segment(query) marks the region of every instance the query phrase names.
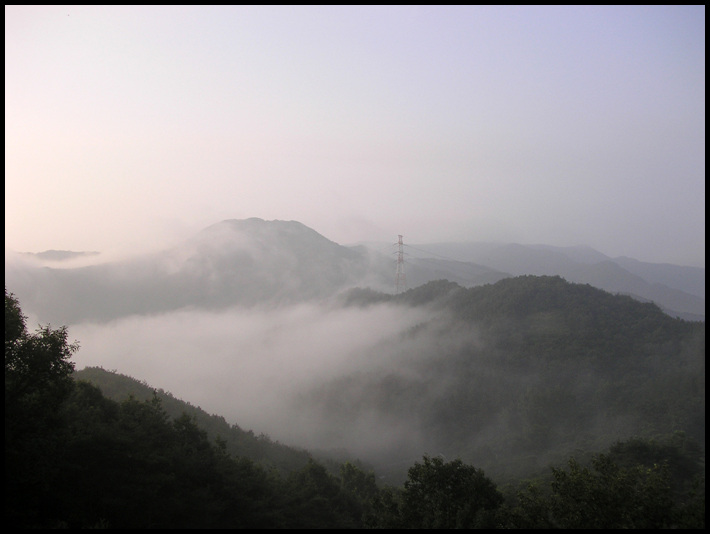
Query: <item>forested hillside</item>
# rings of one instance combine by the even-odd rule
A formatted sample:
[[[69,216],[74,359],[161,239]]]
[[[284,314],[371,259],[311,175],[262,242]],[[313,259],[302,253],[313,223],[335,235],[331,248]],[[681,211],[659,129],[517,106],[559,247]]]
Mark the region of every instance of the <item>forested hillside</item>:
[[[248,458],[266,467],[275,469],[284,474],[306,466],[311,458],[311,453],[302,449],[288,446],[273,440],[268,436],[262,433],[255,434],[251,429],[244,430],[234,423],[230,424],[221,415],[209,414],[200,408],[174,397],[171,393],[151,387],[145,383],[124,375],[99,368],[91,367],[74,372],[74,379],[89,382],[100,389],[105,397],[120,402],[130,398],[140,401],[151,401],[155,395],[168,416],[172,419],[178,419],[184,414],[192,418],[201,429],[205,430],[211,441],[218,439],[224,442],[227,452],[232,455]]]
[[[520,277],[472,290],[441,281],[395,296],[360,289],[347,294],[344,305],[426,307],[430,318],[402,335],[406,367],[395,373],[349,374],[327,383],[301,398],[301,409],[315,409],[323,424],[347,424],[357,412],[383,413],[393,422],[398,417],[419,424],[424,438],[410,442],[419,451],[404,450],[401,481],[383,465],[372,471],[348,460],[332,470],[300,451],[276,444],[190,406],[162,392],[144,400],[148,385],[98,369],[85,369],[84,377],[103,384],[107,395],[116,395],[112,388],[135,387],[134,395],[116,402],[73,372],[72,356],[76,349],[65,328],[28,331],[18,301],[5,291],[5,385],[6,525],[23,528],[704,528],[704,324],[671,319],[655,307],[551,277]]]
[[[418,444],[425,450],[472,461],[500,477],[517,476],[540,469],[579,450],[599,450],[620,439],[636,436],[651,438],[681,431],[705,446],[705,324],[671,318],[654,305],[601,291],[588,285],[571,284],[558,277],[523,276],[469,289],[445,281],[433,282],[394,297],[366,290],[351,291],[344,300],[350,305],[371,306],[390,304],[430,307],[430,318],[402,337],[400,367],[382,372],[354,373],[324,385],[304,403],[312,402],[322,408],[323,416],[337,422],[348,418],[355,406],[382,414],[392,421],[410,421],[409,427],[419,429]],[[401,452],[415,453],[402,444]]]

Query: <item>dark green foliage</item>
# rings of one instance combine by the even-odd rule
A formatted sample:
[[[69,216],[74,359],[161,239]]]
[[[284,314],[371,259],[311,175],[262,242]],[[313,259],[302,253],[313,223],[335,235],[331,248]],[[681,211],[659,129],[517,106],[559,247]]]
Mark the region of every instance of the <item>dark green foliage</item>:
[[[609,450],[608,457],[620,467],[630,469],[636,467],[655,470],[661,465],[667,470],[669,487],[674,504],[673,511],[674,526],[678,528],[703,528],[705,523],[705,455],[698,443],[691,440],[682,432],[678,432],[665,439],[659,440],[644,440],[636,438],[614,444]]]
[[[674,497],[671,485],[671,473],[667,464],[655,464],[649,467],[636,463],[623,468],[612,460],[612,455],[600,454],[593,457],[588,467],[571,458],[566,469],[552,467],[552,477],[547,488],[539,483],[531,483],[517,495],[517,504],[511,508],[504,506],[498,514],[499,524],[507,528],[588,528],[611,529],[637,528],[642,529],[667,528],[704,528],[704,496],[687,494],[683,500]]]
[[[5,503],[6,525],[44,526],[42,519],[46,508],[50,506],[52,484],[56,477],[56,457],[61,454],[64,445],[61,433],[62,423],[59,411],[62,403],[71,392],[73,364],[69,360],[78,345],[67,342],[68,335],[65,328],[53,329],[49,326],[41,327],[33,334],[29,333],[17,299],[5,289]]]
[[[620,468],[604,455],[600,455],[593,460],[591,468],[583,467],[573,460],[569,460],[569,470],[553,469],[552,498],[550,504],[552,523],[559,528],[662,528],[670,526],[667,522],[671,515],[672,504],[667,471],[659,466],[648,469],[639,466],[627,469]]]
[[[372,501],[372,507],[371,514],[365,518],[365,525],[370,528],[383,529],[401,529],[406,528],[404,519],[401,512],[402,500],[402,491],[400,488],[386,487],[379,491]]]
[[[70,388],[73,365],[69,360],[71,356],[78,348],[78,343],[70,344],[67,340],[68,336],[66,328],[53,329],[49,326],[41,327],[33,334],[27,332],[25,318],[22,314],[17,300],[5,289],[5,405],[14,411],[21,409],[33,410],[36,415],[40,415],[50,405],[65,397]]]
[[[130,397],[140,400],[150,400],[154,395],[160,398],[161,404],[170,418],[175,419],[187,414],[194,419],[199,426],[207,432],[209,438],[213,440],[219,439],[224,441],[226,450],[230,455],[248,458],[268,468],[274,468],[285,475],[306,465],[311,457],[310,453],[301,449],[284,445],[263,434],[255,435],[253,431],[241,429],[237,424],[230,425],[222,416],[208,414],[202,409],[182,400],[176,398],[170,393],[150,386],[131,377],[97,367],[87,367],[74,373],[75,380],[85,380],[99,387],[105,396],[114,400],[122,401]]]
[[[13,344],[18,342],[22,336],[26,334],[26,317],[23,315],[18,301],[13,294],[9,293],[5,287],[5,345]]]
[[[608,454],[612,461],[622,467],[631,467],[635,465],[640,465],[646,468],[652,468],[657,465],[667,465],[671,476],[670,483],[675,496],[679,496],[686,493],[694,487],[694,479],[704,470],[704,452],[697,443],[691,440],[682,432],[678,432],[666,438],[658,440],[647,440],[636,438],[616,443],[610,447]]]
[[[396,529],[407,528],[417,529],[490,528],[496,527],[496,512],[503,503],[503,497],[494,484],[481,470],[457,460],[446,462],[440,458],[424,455],[422,463],[417,462],[408,470],[408,477],[402,489],[392,488],[385,488],[377,492],[371,502],[371,511],[367,517],[366,524],[372,528]]]
[[[343,489],[339,480],[328,472],[325,467],[311,460],[308,465],[301,469],[290,474],[285,481],[283,509],[284,519],[284,526],[291,528],[311,529],[326,528],[357,528],[361,526],[360,521],[362,510],[356,497]]]
[[[376,482],[375,475],[373,471],[365,472],[359,467],[350,462],[346,462],[341,465],[340,473],[340,477],[343,489],[355,496],[362,503],[368,503],[377,495],[378,489]]]
[[[405,292],[395,298],[396,302],[417,306],[434,302],[443,302],[462,287],[457,284],[446,280],[439,280],[428,282],[420,286],[415,289]]]
[[[492,481],[486,477],[480,469],[465,464],[459,459],[445,463],[440,457],[423,456],[423,463],[417,463],[409,469],[409,473],[402,496],[402,513],[403,523],[409,528],[431,528],[440,529],[463,528],[489,528],[493,526],[493,513],[502,502],[503,498]]]
[[[261,528],[277,526],[265,509],[274,495],[274,488],[266,472],[248,460],[230,458],[221,447],[210,442],[205,433],[187,414],[171,422],[157,397],[149,401],[138,401],[132,398],[119,403],[105,399],[97,388],[85,382],[78,382],[74,394],[65,407],[69,422],[67,445],[57,487],[56,515],[63,524],[73,528],[101,524],[116,528]]]

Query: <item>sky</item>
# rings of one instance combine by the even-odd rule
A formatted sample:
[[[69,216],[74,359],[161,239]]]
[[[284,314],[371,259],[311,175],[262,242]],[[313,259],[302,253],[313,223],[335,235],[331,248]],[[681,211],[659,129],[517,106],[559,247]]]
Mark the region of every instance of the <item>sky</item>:
[[[562,246],[587,245],[613,257],[623,255],[646,261],[705,266],[705,6],[5,6],[5,250],[139,251],[165,248],[220,220],[256,217],[268,220],[297,220],[341,245],[364,241],[421,243],[448,241],[499,241]]]

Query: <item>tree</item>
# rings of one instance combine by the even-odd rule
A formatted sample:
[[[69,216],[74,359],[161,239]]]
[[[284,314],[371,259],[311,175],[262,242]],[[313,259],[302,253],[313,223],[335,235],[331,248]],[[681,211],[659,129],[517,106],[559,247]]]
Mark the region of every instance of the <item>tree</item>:
[[[55,330],[49,326],[41,327],[33,334],[28,334],[26,326],[26,317],[22,314],[19,303],[13,294],[7,292],[7,287],[5,293],[5,408],[13,410],[22,407],[36,406],[51,399],[56,401],[67,397],[72,383],[71,374],[75,366],[69,360],[78,347],[78,343],[68,344],[66,326]],[[41,408],[52,408],[52,406],[41,406]]]
[[[350,462],[346,462],[340,466],[340,476],[342,487],[347,491],[356,496],[362,503],[369,503],[377,494],[378,490],[374,472],[366,472]]]
[[[22,313],[19,301],[5,288],[5,444],[6,518],[10,525],[29,526],[42,526],[42,521],[51,496],[49,489],[56,466],[56,459],[62,442],[60,408],[62,403],[71,392],[73,385],[71,375],[74,367],[70,357],[78,348],[78,344],[67,342],[67,328],[53,329],[49,326],[41,327],[33,334],[27,333],[26,318]]]
[[[372,507],[371,511],[365,518],[364,524],[367,528],[378,529],[400,529],[405,528],[402,518],[401,511],[401,500],[402,489],[388,486],[378,491],[372,500]]]
[[[328,472],[321,464],[311,459],[307,465],[300,469],[291,473],[286,479],[282,491],[285,495],[285,499],[281,506],[285,528],[313,529],[322,528],[361,528],[361,510],[356,497],[343,489],[339,480]]]
[[[667,466],[658,464],[648,467],[638,464],[627,467],[620,467],[614,463],[609,455],[601,454],[594,457],[589,466],[583,466],[573,458],[568,461],[568,469],[554,468],[548,492],[543,492],[539,486],[533,484],[518,494],[518,504],[508,514],[508,528],[592,528],[609,529],[632,528],[673,528],[682,525],[698,528],[704,528],[704,514],[697,514],[698,506],[679,508],[674,502]]]
[[[503,498],[492,481],[486,477],[482,470],[465,464],[459,459],[445,463],[440,457],[423,456],[423,463],[417,463],[409,469],[408,478],[404,485],[402,508],[403,523],[409,528],[483,528],[492,527],[494,512],[503,503]]]
[[[345,493],[353,497],[356,502],[359,516],[363,525],[366,526],[372,523],[376,523],[373,505],[375,499],[378,495],[380,491],[377,485],[375,475],[373,471],[365,472],[359,467],[348,461],[341,465],[340,470],[340,477],[341,487]]]
[[[593,459],[591,468],[583,467],[573,460],[569,460],[569,470],[553,469],[553,474],[551,512],[557,523],[564,528],[669,528],[671,524],[673,503],[667,469],[657,465],[652,468],[637,466],[627,469],[620,468],[606,455],[601,454]]]

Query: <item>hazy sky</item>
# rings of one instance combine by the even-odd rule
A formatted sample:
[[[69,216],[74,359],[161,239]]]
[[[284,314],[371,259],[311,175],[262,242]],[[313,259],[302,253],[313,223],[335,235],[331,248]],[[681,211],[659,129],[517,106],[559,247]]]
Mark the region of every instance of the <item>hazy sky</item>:
[[[351,7],[5,6],[5,247],[16,251],[144,249],[172,243],[222,219],[254,217],[300,221],[340,244],[362,241],[395,241],[399,233],[410,243],[456,240],[499,240],[557,245],[587,244],[609,255],[705,266],[705,7],[507,7],[357,6]]]

